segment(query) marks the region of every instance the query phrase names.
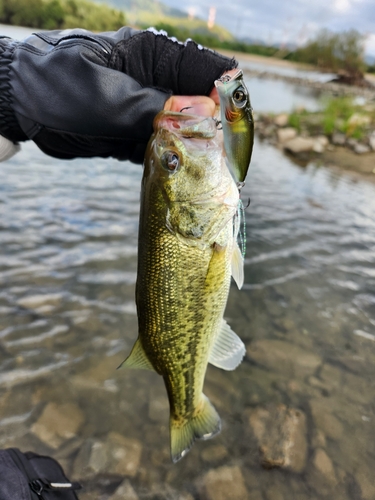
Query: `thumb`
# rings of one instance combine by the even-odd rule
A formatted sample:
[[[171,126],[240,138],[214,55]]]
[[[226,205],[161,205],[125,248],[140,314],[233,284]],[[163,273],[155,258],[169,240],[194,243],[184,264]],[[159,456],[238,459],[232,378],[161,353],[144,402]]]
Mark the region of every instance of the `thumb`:
[[[183,112],[190,114],[205,116],[213,116],[215,112],[215,102],[211,98],[204,96],[172,96],[165,102],[164,110],[168,111]]]

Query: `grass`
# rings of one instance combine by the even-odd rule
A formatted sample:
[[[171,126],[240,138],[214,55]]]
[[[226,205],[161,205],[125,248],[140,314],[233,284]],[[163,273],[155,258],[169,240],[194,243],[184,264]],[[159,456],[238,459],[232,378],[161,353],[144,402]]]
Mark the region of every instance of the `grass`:
[[[358,105],[352,97],[338,97],[327,99],[323,102],[322,110],[317,112],[295,111],[289,115],[288,125],[297,129],[299,133],[306,132],[310,135],[316,135],[323,134],[329,136],[336,132],[340,132],[349,137],[360,140],[366,137],[375,127],[375,105]]]

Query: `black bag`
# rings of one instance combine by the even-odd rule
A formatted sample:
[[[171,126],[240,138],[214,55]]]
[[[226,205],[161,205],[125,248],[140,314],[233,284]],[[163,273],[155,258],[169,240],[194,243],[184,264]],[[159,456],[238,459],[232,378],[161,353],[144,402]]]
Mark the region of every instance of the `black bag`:
[[[66,477],[62,468],[58,462],[52,458],[47,456],[43,456],[30,452],[22,453],[18,448],[11,448],[4,450],[0,450],[0,500],[78,500],[75,490],[82,488],[79,483],[72,483]]]

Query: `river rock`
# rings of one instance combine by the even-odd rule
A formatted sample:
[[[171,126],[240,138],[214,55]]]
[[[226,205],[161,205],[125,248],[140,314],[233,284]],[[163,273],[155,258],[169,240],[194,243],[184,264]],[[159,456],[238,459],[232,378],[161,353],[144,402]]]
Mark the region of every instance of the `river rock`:
[[[332,461],[324,449],[317,449],[314,454],[312,462],[312,466],[308,472],[308,480],[312,487],[318,492],[323,495],[328,493],[328,491],[332,491],[333,488],[337,486],[338,481]],[[341,498],[339,494],[337,498]]]
[[[289,152],[293,154],[297,154],[309,152],[313,150],[315,142],[312,138],[307,138],[299,136],[295,137],[295,138],[288,141],[284,144],[284,149]]]
[[[371,120],[370,116],[358,113],[354,113],[349,119],[347,123],[348,123],[348,125],[353,127],[364,126],[370,125],[371,121]]]
[[[277,138],[279,143],[284,143],[293,139],[297,136],[297,132],[295,128],[291,127],[287,127],[285,128],[281,128],[277,130]]]
[[[320,398],[310,400],[309,404],[314,423],[317,429],[323,432],[325,436],[331,439],[338,440],[342,437],[344,430],[343,424],[331,413],[330,401],[326,397],[327,401]]]
[[[355,478],[361,489],[362,499],[365,500],[375,500],[375,489],[374,472],[372,468],[368,466],[363,466],[365,467],[360,467],[356,474],[355,473]]]
[[[83,412],[76,405],[69,403],[58,405],[55,403],[49,403],[44,409],[41,415],[31,428],[31,431],[43,442],[52,448],[57,448],[65,441],[75,437],[79,429],[85,420]]]
[[[317,153],[323,153],[329,144],[328,138],[325,136],[318,136],[314,138],[314,142],[313,151]]]
[[[205,462],[210,463],[215,463],[219,462],[225,458],[227,457],[228,453],[227,449],[222,445],[210,445],[202,450],[201,455],[202,458]]]
[[[108,500],[139,500],[139,498],[129,481],[130,480],[124,480],[118,487],[114,493],[114,494],[109,497]]]
[[[322,361],[320,357],[292,343],[280,340],[263,339],[265,340],[258,340],[250,344],[247,348],[247,355],[253,361],[273,371],[276,371],[290,378],[292,377],[301,378],[309,375],[313,375],[317,368],[321,365]]]
[[[353,149],[356,154],[365,154],[370,152],[371,151],[369,146],[366,145],[361,143],[358,143],[354,145]]]
[[[373,133],[369,136],[369,144],[372,150],[375,151],[375,132],[371,132]]]
[[[74,478],[88,479],[100,473],[116,474],[124,476],[133,477],[136,475],[139,467],[142,450],[142,446],[138,440],[125,437],[117,433],[109,433],[107,441],[94,440],[94,439],[87,440],[81,448],[76,458],[73,469],[74,471]]]
[[[262,465],[266,468],[280,467],[288,469],[298,473],[302,472],[305,468],[307,457],[306,418],[305,414],[300,410],[292,408],[288,408],[284,405],[280,405],[272,408],[257,408],[250,412],[249,419],[250,426],[258,442],[261,455],[261,459]]]
[[[210,470],[210,471],[197,481],[197,488],[199,492],[201,500],[250,500],[250,497],[246,488],[244,478],[241,470],[239,466],[224,466],[219,468]]]
[[[342,133],[338,132],[336,132],[332,134],[332,136],[331,140],[332,144],[340,146],[344,146],[346,142],[346,135]]]
[[[288,114],[284,113],[277,115],[274,119],[274,124],[278,126],[279,127],[284,127],[287,125],[289,118]]]

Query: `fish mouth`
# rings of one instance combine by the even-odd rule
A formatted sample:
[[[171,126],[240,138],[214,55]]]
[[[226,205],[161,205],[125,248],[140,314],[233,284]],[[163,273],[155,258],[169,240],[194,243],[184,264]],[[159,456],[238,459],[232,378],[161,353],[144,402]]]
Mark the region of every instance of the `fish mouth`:
[[[156,131],[165,130],[179,137],[184,138],[211,139],[215,137],[217,132],[217,122],[213,117],[209,117],[179,112],[162,111],[155,117],[154,124],[154,130]]]

